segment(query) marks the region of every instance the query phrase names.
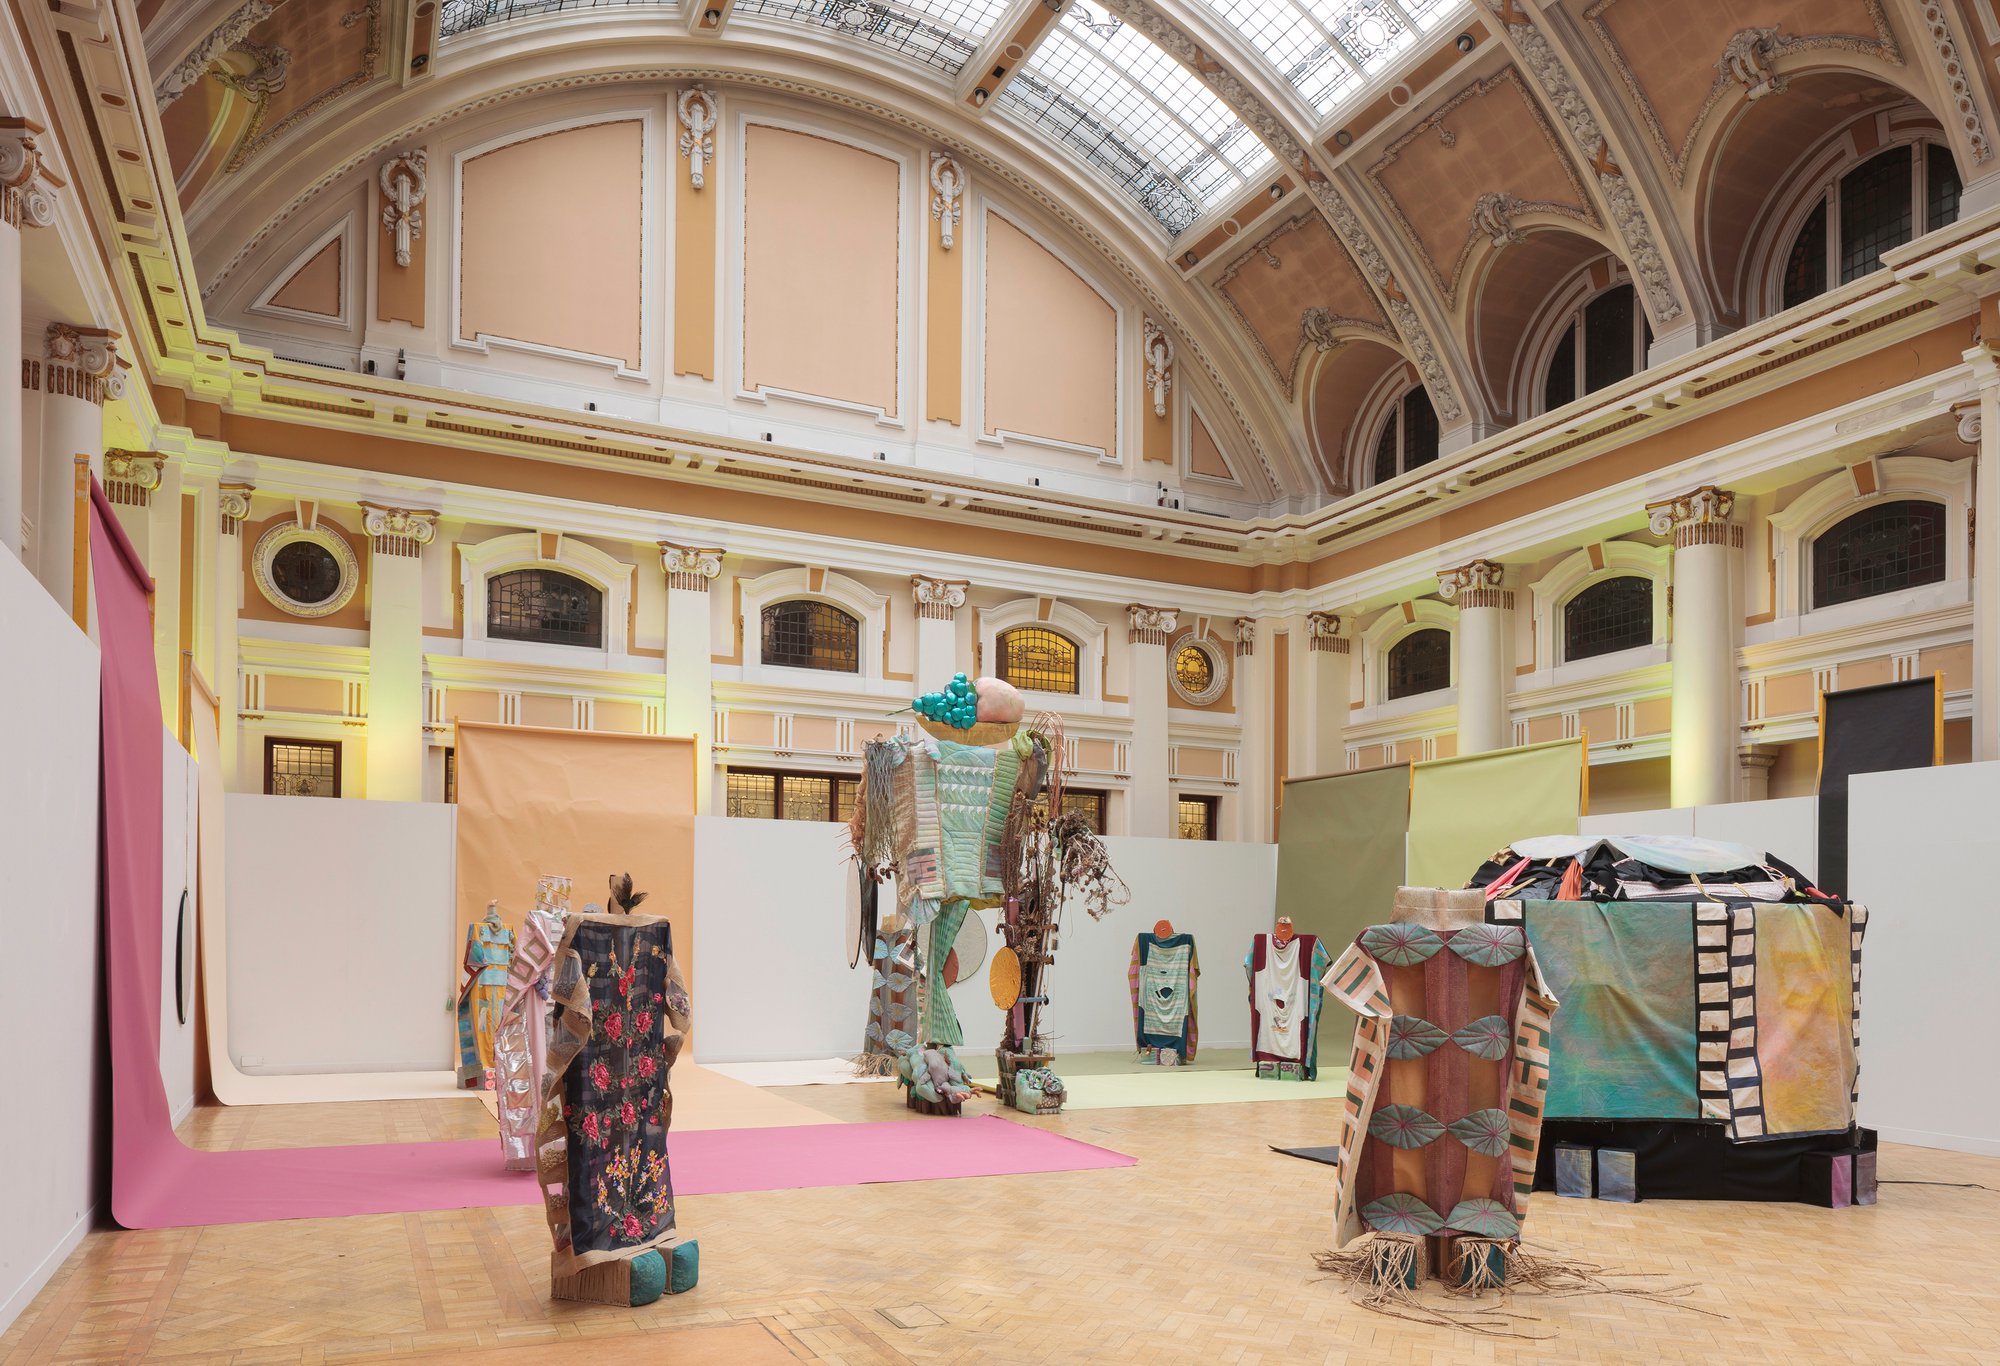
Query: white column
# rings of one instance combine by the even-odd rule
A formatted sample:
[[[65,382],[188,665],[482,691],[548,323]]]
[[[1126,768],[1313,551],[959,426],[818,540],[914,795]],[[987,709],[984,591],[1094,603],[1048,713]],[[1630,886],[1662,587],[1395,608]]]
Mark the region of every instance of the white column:
[[[241,740],[242,683],[239,674],[238,635],[244,580],[242,525],[250,511],[253,486],[242,483],[221,482],[215,500],[216,521],[211,562],[208,645],[213,671],[209,680],[220,702],[219,740],[222,775],[229,791],[262,791],[261,777],[242,769]],[[205,543],[210,531],[205,527],[197,528]]]
[[[436,539],[437,512],[363,504],[363,526],[371,541],[369,600],[369,677],[365,752],[366,796],[371,800],[422,801],[425,756],[422,549]]]
[[[1128,606],[1130,670],[1129,692],[1133,731],[1127,755],[1131,783],[1128,810],[1128,833],[1134,836],[1171,837],[1175,832],[1175,808],[1169,767],[1167,644],[1177,628],[1178,610],[1134,604]]]
[[[34,369],[42,396],[42,448],[41,506],[36,517],[39,577],[50,594],[67,609],[76,599],[74,576],[78,514],[78,458],[86,458],[91,473],[102,479],[104,448],[103,402],[122,393],[124,379],[116,358],[116,334],[98,328],[80,328],[57,322],[47,325],[42,361]]]
[[[719,549],[659,542],[667,586],[664,729],[670,735],[693,735],[696,747],[696,810],[704,815],[713,809],[717,785],[713,769],[712,623],[709,586],[721,573],[723,552]]]
[[[913,694],[919,694],[941,688],[959,670],[956,613],[965,603],[968,584],[964,581],[917,575],[910,578],[916,619],[916,645]]]
[[[1457,753],[1464,754],[1482,753],[1510,746],[1512,737],[1507,706],[1512,676],[1511,651],[1513,592],[1503,587],[1503,566],[1488,560],[1477,560],[1439,576],[1439,595],[1458,606],[1459,615],[1454,635],[1458,708]]]
[[[1984,357],[1978,410],[1961,415],[1958,429],[1960,437],[1977,445],[1973,525],[1984,530],[1974,537],[1973,596],[1973,758],[1978,761],[2000,759],[2000,371],[1994,368],[1991,357]]]
[[[1239,779],[1237,808],[1236,839],[1266,843],[1274,838],[1275,797],[1273,763],[1274,702],[1269,637],[1254,618],[1242,617],[1234,621],[1235,655],[1235,705],[1241,733],[1237,770]],[[1264,634],[1265,653],[1258,654],[1259,634]]]
[[[1672,536],[1674,548],[1673,581],[1670,804],[1678,808],[1734,801],[1740,726],[1736,648],[1740,615],[1733,582],[1735,563],[1744,541],[1743,528],[1730,520],[1734,494],[1710,485],[1648,508],[1652,532]]]
[[[0,118],[0,545],[19,559],[23,549],[23,521],[29,514],[24,505],[23,408],[20,387],[16,379],[22,372],[22,318],[21,231],[25,226],[46,227],[53,224],[56,206],[41,178],[41,164],[36,139],[42,128],[22,118]]]
[[[170,727],[177,725],[179,692],[180,548],[180,473],[164,456],[149,452],[112,450],[105,453],[103,483],[108,500],[114,505],[120,524],[155,582],[153,606],[155,656],[164,711]]]
[[[1303,669],[1304,690],[1299,711],[1305,727],[1305,770],[1293,776],[1321,776],[1346,770],[1345,731],[1351,699],[1351,639],[1342,634],[1343,618],[1331,612],[1311,611],[1305,617]]]

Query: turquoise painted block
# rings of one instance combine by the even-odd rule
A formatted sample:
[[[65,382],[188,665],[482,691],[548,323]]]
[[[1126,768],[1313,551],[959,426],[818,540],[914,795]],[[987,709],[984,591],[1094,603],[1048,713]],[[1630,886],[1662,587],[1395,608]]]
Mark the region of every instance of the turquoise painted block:
[[[694,1288],[698,1284],[699,1270],[699,1258],[698,1241],[692,1239],[676,1245],[672,1251],[671,1267],[666,1293],[678,1295]]]

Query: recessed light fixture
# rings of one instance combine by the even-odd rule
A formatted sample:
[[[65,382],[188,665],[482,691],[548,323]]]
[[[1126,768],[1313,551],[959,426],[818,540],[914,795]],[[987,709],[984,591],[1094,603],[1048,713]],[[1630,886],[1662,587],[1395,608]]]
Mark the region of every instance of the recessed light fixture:
[[[1461,53],[1470,53],[1476,45],[1477,39],[1469,32],[1462,32],[1455,40],[1455,45]]]
[[[1283,183],[1273,183],[1269,187],[1267,192],[1270,198],[1275,201],[1281,199],[1285,193]]]
[[[1341,129],[1333,137],[1338,146],[1345,148],[1352,144],[1353,136],[1347,129]]]

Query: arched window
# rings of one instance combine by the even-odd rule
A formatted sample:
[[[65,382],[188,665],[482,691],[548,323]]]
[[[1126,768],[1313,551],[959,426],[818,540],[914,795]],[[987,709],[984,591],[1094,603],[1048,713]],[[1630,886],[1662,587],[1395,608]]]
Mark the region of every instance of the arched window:
[[[1002,632],[996,642],[997,676],[1019,689],[1076,695],[1079,691],[1078,646],[1066,637],[1042,626],[1021,626]]]
[[[1419,383],[1407,390],[1389,409],[1372,450],[1368,484],[1388,482],[1401,474],[1435,461],[1439,454],[1439,420],[1426,390]]]
[[[830,604],[806,599],[796,599],[764,606],[761,615],[761,659],[763,664],[849,673],[860,673],[859,646],[861,625],[856,618]]]
[[[1881,268],[1881,254],[1958,219],[1961,181],[1949,148],[1932,141],[1894,145],[1846,168],[1830,183],[1821,185],[1788,246],[1779,282],[1779,306],[1786,309],[1823,293],[1831,283],[1847,283]]]
[[[1838,522],[1814,538],[1811,547],[1812,608],[1818,609],[1942,581],[1946,575],[1945,507],[1941,504],[1917,499],[1875,503]]]
[[[1590,584],[1571,598],[1563,608],[1564,661],[1575,661],[1645,646],[1653,641],[1653,580],[1639,575],[1619,575]]]
[[[1406,635],[1389,648],[1386,658],[1384,694],[1387,701],[1445,689],[1450,686],[1451,650],[1451,632],[1441,628],[1424,628]]]
[[[1541,395],[1543,412],[1557,409],[1583,395],[1631,377],[1643,369],[1651,337],[1649,324],[1629,281],[1608,287],[1568,313],[1559,324],[1558,339],[1543,375]]]
[[[524,568],[493,575],[487,582],[487,635],[489,639],[549,643],[602,649],[604,627],[603,592],[591,583],[554,569]]]

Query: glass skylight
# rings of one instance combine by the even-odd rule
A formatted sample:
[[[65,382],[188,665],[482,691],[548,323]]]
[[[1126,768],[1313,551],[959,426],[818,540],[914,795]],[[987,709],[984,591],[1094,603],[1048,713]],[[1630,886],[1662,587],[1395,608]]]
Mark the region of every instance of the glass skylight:
[[[1358,97],[1367,85],[1422,34],[1437,28],[1463,0],[1199,0],[1252,44],[1272,67],[1323,116]]]
[[[492,24],[515,19],[531,18],[568,11],[605,9],[635,5],[648,5],[670,11],[678,7],[672,0],[444,0],[440,15],[439,38],[446,39]]]
[[[1187,228],[1214,203],[1239,191],[1270,154],[1234,113],[1193,74],[1131,26],[1118,24],[1079,3],[1046,35],[999,97],[1001,108],[1059,140],[1137,199],[1173,235]]]
[[[947,74],[956,74],[974,54],[979,44],[1008,8],[1006,0],[884,0],[739,0],[732,13],[736,17],[757,16],[821,28],[867,43]]]

